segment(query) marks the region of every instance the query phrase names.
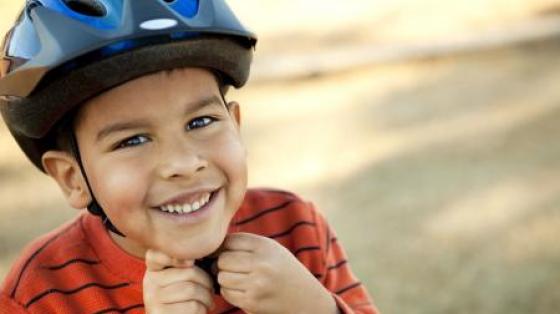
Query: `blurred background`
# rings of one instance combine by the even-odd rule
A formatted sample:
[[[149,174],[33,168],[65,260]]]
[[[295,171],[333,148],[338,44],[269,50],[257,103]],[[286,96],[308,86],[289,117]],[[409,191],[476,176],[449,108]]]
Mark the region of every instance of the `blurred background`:
[[[560,306],[560,128],[560,0],[482,0],[460,1],[426,0],[265,0],[230,0],[241,19],[258,33],[260,40],[250,85],[229,95],[242,103],[244,136],[249,149],[250,186],[271,186],[292,190],[315,202],[329,219],[348,252],[352,266],[384,313],[458,314],[463,313],[558,313]],[[32,167],[0,124],[0,279],[27,242],[77,214],[66,205],[56,185]],[[5,33],[22,1],[0,0],[0,32]]]

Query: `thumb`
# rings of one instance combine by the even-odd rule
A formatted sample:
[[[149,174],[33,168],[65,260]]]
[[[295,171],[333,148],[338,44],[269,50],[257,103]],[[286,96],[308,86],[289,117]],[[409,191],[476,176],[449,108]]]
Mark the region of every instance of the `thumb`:
[[[145,256],[145,261],[147,269],[151,271],[160,271],[165,269],[174,267],[179,268],[188,268],[193,266],[194,262],[193,260],[180,260],[172,257],[160,251],[148,249]]]

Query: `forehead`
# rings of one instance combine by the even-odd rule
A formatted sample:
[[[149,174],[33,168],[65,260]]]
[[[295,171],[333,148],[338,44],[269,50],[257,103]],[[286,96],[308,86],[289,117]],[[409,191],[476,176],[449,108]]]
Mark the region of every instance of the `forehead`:
[[[188,110],[187,106],[199,100],[206,99],[212,96],[220,95],[219,85],[215,75],[209,70],[198,68],[185,68],[168,71],[162,71],[135,79],[109,90],[88,101],[82,106],[77,114],[75,122],[77,126],[90,122],[96,123],[147,114],[173,115],[180,111]]]

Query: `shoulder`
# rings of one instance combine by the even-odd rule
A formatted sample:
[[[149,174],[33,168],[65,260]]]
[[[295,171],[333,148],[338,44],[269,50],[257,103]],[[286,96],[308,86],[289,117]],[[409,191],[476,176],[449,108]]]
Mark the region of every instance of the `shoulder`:
[[[6,277],[0,291],[3,296],[11,299],[25,307],[35,302],[42,292],[47,291],[53,283],[71,279],[64,269],[69,265],[75,263],[93,263],[97,259],[84,243],[86,242],[82,224],[83,215],[40,237],[26,246],[22,253],[14,263],[11,270]]]
[[[234,231],[250,232],[274,239],[291,249],[296,249],[300,246],[318,240],[318,228],[322,228],[322,219],[312,203],[305,201],[300,197],[293,193],[281,190],[269,189],[250,189],[247,193],[243,204],[236,215],[233,222],[234,227]]]
[[[315,209],[311,203],[304,200],[299,196],[291,192],[277,189],[271,189],[260,188],[256,189],[249,189],[246,194],[244,201],[235,218],[237,225],[246,225],[251,223],[270,225],[271,223],[278,224],[289,222],[293,220],[310,219],[314,219]]]

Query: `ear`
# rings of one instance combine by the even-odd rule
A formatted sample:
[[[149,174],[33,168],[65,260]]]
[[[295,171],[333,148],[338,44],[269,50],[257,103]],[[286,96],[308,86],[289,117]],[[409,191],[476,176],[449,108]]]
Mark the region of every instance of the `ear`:
[[[238,129],[240,128],[241,124],[241,119],[240,106],[238,102],[232,101],[227,104],[227,107],[230,114],[233,117]]]
[[[76,209],[82,209],[88,206],[91,199],[87,185],[82,175],[80,168],[75,159],[71,154],[61,151],[48,151],[42,155],[42,165],[45,170],[57,183],[63,192],[69,204]]]

